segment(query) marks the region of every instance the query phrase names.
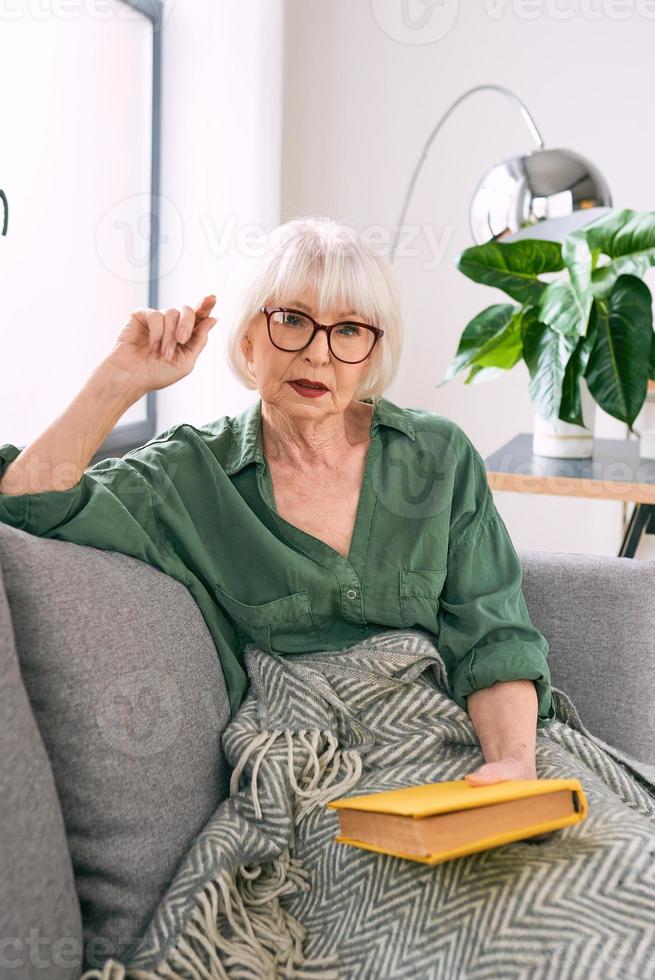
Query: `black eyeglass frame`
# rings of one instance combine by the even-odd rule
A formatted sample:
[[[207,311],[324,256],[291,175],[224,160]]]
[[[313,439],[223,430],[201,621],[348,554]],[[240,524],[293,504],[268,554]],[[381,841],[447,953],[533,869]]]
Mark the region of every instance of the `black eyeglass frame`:
[[[370,357],[378,341],[384,334],[384,329],[358,321],[351,320],[341,321],[335,324],[327,325],[319,323],[307,312],[289,308],[262,306],[259,311],[266,315],[268,333],[271,343],[278,349],[288,352],[299,352],[311,344],[317,331],[321,329],[326,330],[329,348],[332,355],[343,363],[355,364],[360,363]],[[289,350],[278,345],[272,340],[270,325],[270,315],[275,312],[290,313],[305,317],[313,323],[313,331],[306,344],[301,347]],[[374,333],[374,341],[368,353],[357,361],[348,361],[339,357],[334,351],[331,344],[331,333],[335,328],[344,325],[353,325],[362,327]]]

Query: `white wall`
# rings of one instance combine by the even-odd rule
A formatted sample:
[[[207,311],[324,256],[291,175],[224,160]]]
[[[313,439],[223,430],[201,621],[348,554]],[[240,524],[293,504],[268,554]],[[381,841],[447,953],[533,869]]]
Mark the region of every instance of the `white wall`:
[[[283,150],[283,221],[313,210],[344,219],[362,231],[379,225],[390,236],[396,225],[409,178],[430,130],[452,101],[471,86],[491,82],[509,87],[528,105],[548,147],[571,147],[598,164],[609,182],[616,206],[654,209],[651,161],[655,152],[655,130],[652,126],[652,56],[655,22],[637,13],[648,5],[601,3],[584,7],[601,10],[599,19],[555,19],[547,10],[579,11],[582,4],[565,0],[554,3],[445,2],[442,6],[409,0],[408,11],[424,28],[406,28],[401,19],[402,4],[383,0],[354,3],[350,0],[286,0],[284,133]],[[466,386],[459,377],[443,388],[435,389],[455,351],[460,334],[469,319],[487,305],[508,300],[504,293],[471,282],[454,267],[455,254],[472,243],[467,223],[470,198],[481,175],[502,158],[535,147],[517,110],[501,95],[485,92],[470,97],[450,118],[434,144],[417,183],[405,222],[415,225],[417,256],[396,259],[406,322],[406,345],[401,371],[388,397],[402,405],[423,407],[454,418],[486,456],[520,431],[532,431],[533,412],[528,393],[528,372],[523,362],[495,381]],[[616,555],[622,534],[622,503],[497,492],[493,494],[517,547]],[[597,408],[596,436],[623,438],[626,427]],[[646,537],[637,557],[655,557],[655,539]],[[620,21],[611,13],[619,8],[630,17]]]
[[[158,432],[183,420],[198,425],[226,414],[238,413],[257,396],[238,383],[225,364],[225,342],[236,292],[255,264],[262,235],[280,223],[280,174],[283,0],[239,0],[170,0],[163,35],[162,70],[163,107],[161,192],[179,211],[183,233],[177,265],[161,278],[159,304],[162,309],[196,303],[209,292],[217,295],[214,314],[219,318],[191,375],[158,394]]]

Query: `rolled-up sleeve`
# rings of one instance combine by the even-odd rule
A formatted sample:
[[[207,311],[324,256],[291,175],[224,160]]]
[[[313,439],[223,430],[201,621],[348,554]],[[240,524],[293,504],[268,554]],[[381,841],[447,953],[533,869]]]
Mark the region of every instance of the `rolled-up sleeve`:
[[[522,566],[503,521],[497,510],[488,484],[484,462],[468,438],[462,432],[463,442],[454,489],[446,576],[441,595],[438,613],[439,629],[437,646],[448,668],[453,700],[466,710],[466,697],[475,691],[492,686],[496,682],[524,679],[534,680],[538,701],[537,729],[550,724],[555,717],[555,713],[548,662],[548,642],[531,622],[522,589]]]
[[[139,456],[103,460],[85,471],[77,484],[67,489],[21,494],[0,494],[0,521],[39,536],[59,539],[103,549],[121,551],[162,569],[167,563],[167,555],[153,502],[153,486],[161,482],[160,465],[155,452],[144,448]],[[5,444],[0,447],[0,481],[8,466],[21,452],[15,445]]]

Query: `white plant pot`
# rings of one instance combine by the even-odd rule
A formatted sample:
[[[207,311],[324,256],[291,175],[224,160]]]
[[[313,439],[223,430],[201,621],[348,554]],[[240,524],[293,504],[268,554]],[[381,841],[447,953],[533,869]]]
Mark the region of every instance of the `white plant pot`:
[[[548,421],[535,412],[533,436],[533,454],[541,456],[567,458],[590,458],[593,454],[593,445],[596,404],[584,378],[581,378],[579,384],[584,425],[578,425],[560,420]]]

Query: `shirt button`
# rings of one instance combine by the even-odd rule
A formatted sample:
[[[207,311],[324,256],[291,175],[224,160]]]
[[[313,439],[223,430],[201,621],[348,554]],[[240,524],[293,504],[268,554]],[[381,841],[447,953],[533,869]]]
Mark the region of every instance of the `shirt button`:
[[[352,599],[356,598],[358,594],[356,590],[351,589],[346,593],[348,598]]]

